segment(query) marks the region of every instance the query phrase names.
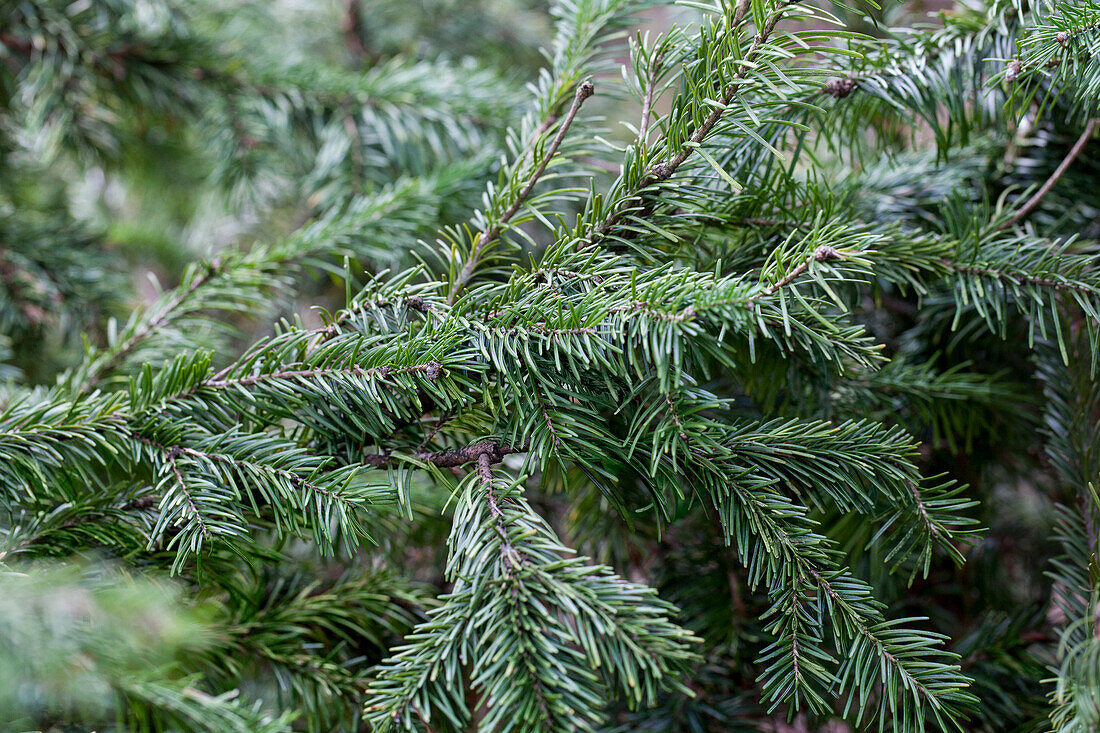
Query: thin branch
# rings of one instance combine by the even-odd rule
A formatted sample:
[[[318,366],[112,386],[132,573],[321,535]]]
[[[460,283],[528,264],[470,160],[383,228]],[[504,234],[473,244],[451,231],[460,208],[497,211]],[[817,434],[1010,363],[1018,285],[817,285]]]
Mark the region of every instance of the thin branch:
[[[791,651],[792,667],[796,682],[796,686],[800,686],[804,678],[802,670],[802,656],[799,646],[798,635],[801,624],[800,612],[801,608],[801,586],[804,581],[803,573],[797,573],[795,586],[792,590],[791,603],[788,627],[792,644]]]
[[[516,577],[517,571],[521,569],[526,559],[525,555],[514,546],[508,533],[504,514],[500,507],[493,485],[493,475],[491,466],[494,461],[494,456],[490,452],[486,451],[479,454],[477,458],[477,472],[482,487],[485,491],[485,499],[494,525],[494,529],[500,540],[499,556],[505,565],[504,570],[505,576],[510,580],[515,580],[522,584],[522,579]]]
[[[739,26],[748,13],[751,8],[751,0],[739,0],[738,6],[735,13],[732,26],[735,28]]]
[[[423,452],[423,450],[450,421],[457,416],[453,411],[437,418],[437,424],[432,428],[424,439],[417,448],[418,452]],[[425,422],[430,418],[426,412],[422,417],[421,422]]]
[[[594,94],[594,85],[589,81],[585,81],[578,87],[571,107],[557,133],[544,154],[540,163],[531,175],[527,183],[512,203],[499,218],[497,225],[479,236],[478,247],[483,247],[501,234],[501,225],[506,224],[520,208],[531,192],[562,143],[567,132],[584,101]]]
[[[562,143],[583,102],[594,94],[594,85],[588,80],[578,86],[572,105],[553,139],[543,155],[541,161],[532,173],[527,182],[494,225],[482,232],[479,236],[468,259],[454,282],[447,302],[453,303],[473,274],[479,261],[482,251],[502,234],[503,228],[520,209],[543,174]]]
[[[207,537],[210,535],[210,531],[195,503],[181,472],[179,468],[176,460],[182,451],[179,447],[175,447],[166,452],[166,457],[181,492],[186,500],[191,514],[198,524],[202,536]]]
[[[23,538],[9,550],[0,551],[0,561],[4,560],[8,555],[18,555],[41,541],[52,533],[62,532],[80,527],[87,524],[104,522],[118,519],[118,513],[124,514],[134,511],[143,511],[151,509],[156,503],[152,496],[146,495],[126,502],[120,505],[96,508],[54,527],[42,527],[40,523],[34,533]],[[15,532],[11,532],[8,536],[12,536]],[[73,508],[79,508],[78,504]]]
[[[223,260],[219,258],[209,263],[204,273],[192,281],[186,289],[179,290],[173,298],[160,309],[160,313],[135,329],[131,336],[113,350],[102,363],[93,366],[92,371],[87,375],[79,388],[79,392],[86,392],[99,382],[102,374],[109,372],[117,366],[136,348],[139,343],[155,330],[167,323],[172,317],[177,308],[181,305],[193,294],[222,272]]]
[[[887,649],[885,644],[876,633],[867,627],[860,613],[847,602],[832,585],[815,569],[811,566],[806,565],[805,569],[813,577],[817,584],[832,600],[836,607],[844,610],[854,626],[879,652],[904,679],[907,687],[920,697],[926,700],[932,700],[936,698],[923,683],[917,680],[905,665],[893,654]]]
[[[651,62],[649,69],[650,74],[647,80],[642,109],[642,113],[637,140],[640,144],[645,142],[648,135],[654,99],[661,64],[665,54],[661,52],[656,55]]]
[[[491,466],[493,461],[490,453],[486,451],[478,454],[478,465],[477,470],[483,486],[487,487],[491,487],[492,481],[492,471]],[[501,517],[501,513],[490,488],[488,493],[489,497],[491,511],[495,517]]]
[[[615,306],[608,309],[608,315],[626,314],[627,318],[640,313],[655,319],[670,322],[689,322],[698,318],[701,310],[732,305],[751,307],[760,299],[768,297],[787,287],[809,270],[812,263],[846,259],[846,255],[835,248],[827,245],[821,245],[804,261],[792,269],[780,280],[747,297],[711,300],[697,307],[693,304],[678,312],[670,312],[660,309],[663,304],[639,300],[626,305]],[[564,335],[597,335],[601,330],[596,326],[569,328],[547,328],[542,322],[519,327],[486,328],[490,332],[504,336],[524,334],[551,338]],[[1061,285],[1052,281],[1049,285]],[[944,260],[949,267],[951,262]]]
[[[951,260],[944,258],[939,262],[953,272],[986,277],[1018,285],[1025,284],[1051,288],[1057,291],[1075,291],[1093,295],[1097,289],[1091,285],[1053,279],[1046,277],[1024,275],[993,268],[957,264]]]
[[[727,107],[733,100],[750,70],[755,67],[754,60],[780,20],[784,12],[794,0],[781,0],[771,17],[759,31],[746,54],[733,82],[724,90],[719,102],[705,120],[695,129],[688,142],[683,145],[678,153],[669,159],[655,163],[630,194],[619,203],[589,237],[578,245],[577,249],[582,250],[595,243],[623,218],[630,209],[629,204],[638,200],[643,190],[653,184],[667,180],[704,140],[717,125]]]
[[[541,397],[541,391],[536,386],[534,395],[542,416],[547,426],[549,433],[553,440],[554,450],[557,451],[560,446],[561,442],[549,412]]]
[[[490,439],[464,447],[437,452],[418,452],[410,455],[417,460],[443,468],[456,468],[475,461],[481,461],[483,456],[492,463],[500,462],[506,455],[525,451],[525,447],[511,447]],[[380,468],[392,465],[397,461],[391,452],[377,454],[365,454],[361,458],[363,464]]]
[[[529,326],[515,327],[501,327],[492,329],[493,333],[503,336],[511,336],[525,334],[552,338],[565,335],[593,335],[598,333],[598,329],[594,327],[556,328],[547,328],[537,323]]]
[[[1012,218],[998,226],[999,231],[1013,226],[1029,214],[1041,201],[1065,173],[1073,162],[1083,149],[1091,136],[1097,124],[1099,118],[1091,118],[1087,123],[1082,133],[1060,164],[1034,195],[1024,206],[1020,208]]]
[[[227,377],[236,364],[232,364],[214,375],[183,391],[164,397],[162,402],[170,402],[188,399],[204,388],[215,389],[225,389],[235,387],[248,387],[272,381],[285,380],[305,380],[339,376],[353,376],[384,379],[390,376],[402,374],[422,374],[430,380],[437,380],[443,373],[443,366],[435,360],[426,363],[400,367],[383,366],[379,367],[365,368],[355,365],[341,367],[293,368],[301,365],[291,364],[279,371],[236,377]]]
[[[396,374],[423,373],[430,379],[437,379],[442,373],[442,366],[437,360],[406,367],[394,367],[386,366],[370,368],[354,367],[289,369],[229,379],[210,379],[202,382],[197,386],[219,389],[234,386],[251,386],[265,381],[299,379],[313,379],[326,376],[343,375],[374,377],[385,377]]]
[[[761,294],[766,297],[786,287],[808,270],[812,261],[821,262],[845,258],[839,250],[827,245],[821,245],[815,249],[811,257],[801,263],[780,280],[764,289]],[[749,299],[751,303],[758,296],[755,296]]]
[[[165,445],[136,434],[131,435],[136,441],[154,448],[164,453],[171,462],[178,478],[182,483],[182,477],[176,468],[175,457],[182,455],[230,466],[235,470],[244,472],[261,471],[281,478],[289,483],[294,489],[303,490],[324,496],[331,501],[354,508],[355,502],[343,497],[336,491],[325,488],[306,478],[290,470],[234,457],[228,454],[202,451],[181,445]],[[186,494],[190,503],[190,494]],[[137,504],[138,508],[144,508]]]
[[[679,411],[669,394],[661,394],[664,400],[675,425],[678,431],[679,437],[686,442],[689,438],[684,429]]]
[[[931,535],[937,538],[942,538],[942,534],[938,526],[932,521],[919,488],[916,483],[912,481],[908,481],[907,483],[922,522],[924,524]]]

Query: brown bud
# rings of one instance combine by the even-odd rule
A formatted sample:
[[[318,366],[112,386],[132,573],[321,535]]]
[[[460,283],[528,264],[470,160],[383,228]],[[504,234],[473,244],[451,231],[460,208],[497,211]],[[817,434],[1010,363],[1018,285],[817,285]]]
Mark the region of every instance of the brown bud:
[[[847,78],[843,78],[830,81],[826,85],[826,91],[835,98],[839,99],[846,98],[857,88],[858,84],[855,79]]]

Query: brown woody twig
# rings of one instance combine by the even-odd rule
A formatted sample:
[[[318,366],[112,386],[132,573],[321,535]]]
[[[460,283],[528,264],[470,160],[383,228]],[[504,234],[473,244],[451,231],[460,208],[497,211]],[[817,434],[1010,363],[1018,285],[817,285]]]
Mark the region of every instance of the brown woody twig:
[[[483,455],[491,464],[503,460],[504,456],[514,453],[521,452],[523,448],[507,446],[495,441],[487,440],[464,447],[437,452],[419,452],[411,454],[413,458],[443,468],[455,468],[476,461],[481,461]],[[394,461],[394,456],[389,452],[379,454],[365,454],[362,458],[362,463],[375,467],[385,467],[391,465]]]
[[[610,213],[576,249],[583,250],[600,239],[631,210],[631,205],[639,200],[642,191],[649,186],[669,179],[679,167],[718,124],[726,108],[732,101],[746,79],[750,69],[755,67],[752,63],[773,31],[792,0],[782,0],[776,8],[773,14],[759,31],[744,58],[744,62],[735,76],[736,80],[729,84],[723,92],[718,104],[708,116],[694,131],[687,144],[683,145],[680,151],[669,159],[656,162],[630,194],[617,206]]]
[[[448,301],[453,303],[473,274],[480,259],[482,251],[502,233],[504,227],[519,210],[545,171],[564,139],[583,102],[594,94],[594,85],[588,80],[578,86],[573,103],[552,141],[547,148],[539,164],[532,173],[527,182],[512,202],[493,225],[480,234],[468,259],[453,284]]]
[[[1065,173],[1073,162],[1083,149],[1095,129],[1097,118],[1093,118],[1088,121],[1081,135],[1056,169],[1035,194],[1016,213],[1012,218],[998,226],[996,230],[1002,230],[1011,227],[1027,216],[1041,201]]]

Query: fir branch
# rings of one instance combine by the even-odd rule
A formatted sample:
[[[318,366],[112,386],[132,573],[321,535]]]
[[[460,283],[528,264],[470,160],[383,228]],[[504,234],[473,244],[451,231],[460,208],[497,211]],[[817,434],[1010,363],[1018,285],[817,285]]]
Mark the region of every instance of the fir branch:
[[[816,248],[809,259],[801,263],[792,269],[782,278],[764,288],[759,297],[767,297],[788,286],[800,276],[809,271],[811,261],[822,262],[845,259],[845,255],[835,248],[827,245],[821,245]],[[753,302],[756,296],[747,302]]]
[[[485,189],[489,165],[446,163],[456,156],[500,160],[497,137],[519,97],[466,65],[381,58],[354,78],[301,46],[299,67],[263,57],[244,33],[245,65],[229,66],[203,3],[87,4],[62,12],[45,0],[0,7],[0,89],[8,92],[10,156],[0,156],[0,216],[42,200],[46,214],[64,208],[72,171],[96,164],[112,185],[133,186],[138,127],[210,142],[219,182],[271,183],[266,200],[248,198],[258,232],[282,229],[278,211],[322,213],[284,241],[224,250],[219,261],[195,265],[52,388],[0,387],[0,537],[13,573],[39,574],[32,559],[108,556],[136,577],[175,574],[184,610],[201,597],[205,615],[183,634],[213,641],[206,651],[173,650],[170,668],[145,663],[113,673],[96,699],[118,698],[116,727],[272,731],[353,728],[358,710],[375,731],[723,730],[776,725],[786,706],[809,729],[839,717],[856,730],[1028,729],[1049,713],[1053,726],[1090,728],[1097,686],[1096,495],[1100,279],[1091,218],[1100,201],[1088,182],[1100,84],[1096,1],[958,9],[940,25],[862,39],[821,8],[782,0],[721,2],[693,36],[678,30],[632,42],[625,78],[638,122],[611,187],[583,186],[593,167],[612,170],[612,147],[586,127],[580,108],[619,50],[633,0],[555,0],[556,36],[529,115],[507,135],[508,158]],[[65,296],[51,266],[23,253],[69,249],[70,226],[25,238],[23,226],[1,228],[12,267],[0,272],[0,326],[30,323],[52,350],[53,314],[116,300]],[[237,354],[232,323],[270,313],[307,267],[347,280],[337,312],[315,324],[285,323]],[[1,683],[11,654],[89,668],[10,632],[0,607],[0,631],[21,643],[0,652]],[[437,231],[436,260],[402,271],[378,271],[355,293],[356,271],[400,262]],[[433,581],[438,599],[369,578],[388,566]],[[49,729],[64,716],[18,710],[12,724],[0,684],[0,725]],[[875,599],[929,608],[949,640]],[[1041,239],[1020,225],[1039,208],[1064,210]],[[36,358],[11,331],[0,343],[21,369]],[[231,26],[270,39],[284,30],[235,15]],[[38,154],[67,162],[38,181],[26,162]],[[1033,599],[1035,617],[1003,625],[988,621]],[[64,708],[66,723],[112,729],[77,705]],[[1004,191],[1036,191],[1006,223]],[[920,476],[922,465],[948,466],[974,483]],[[354,33],[361,7],[322,16]],[[1002,101],[1032,100],[1024,126]],[[987,539],[963,557],[980,521],[992,526]],[[1058,130],[1086,129],[1066,156]],[[1005,167],[1004,130],[1018,129],[1010,156],[1020,164]],[[608,566],[566,548],[557,529]],[[1055,678],[1048,710],[1034,691]],[[677,88],[670,113],[659,115],[663,93]],[[375,540],[366,569],[357,543]],[[1052,530],[1062,553],[1047,564]],[[112,644],[111,660],[139,648]],[[1054,517],[1046,497],[1069,506]]]
[[[176,487],[184,497],[190,517],[198,526],[200,538],[199,542],[209,538],[211,534],[210,530],[196,504],[188,485],[179,469],[177,460],[182,451],[178,447],[166,448],[162,446],[157,446],[164,449],[164,456],[170,468]]]
[[[1029,274],[1024,269],[1014,270],[992,266],[965,264],[951,260],[945,259],[940,262],[946,267],[955,272],[966,275],[973,275],[1013,285],[1032,285],[1057,291],[1071,291],[1079,293],[1084,296],[1095,296],[1098,292],[1097,286],[1091,283]]]
[[[1056,185],[1084,148],[1090,138],[1098,122],[1098,118],[1092,118],[1087,121],[1081,134],[1059,165],[1034,194],[1023,206],[1019,208],[1011,218],[998,225],[997,229],[1002,230],[1012,227],[1027,216],[1042,200],[1054,185]]]
[[[642,105],[641,119],[638,130],[637,143],[645,143],[648,138],[651,117],[653,113],[653,107],[661,64],[666,54],[662,51],[657,53],[650,62],[648,67],[649,77],[646,82]]]
[[[95,363],[94,369],[87,371],[78,389],[79,392],[87,392],[94,388],[105,374],[109,374],[123,362],[141,342],[178,315],[177,310],[199,290],[220,274],[224,260],[220,257],[205,265],[202,273],[195,277],[190,278],[185,287],[176,289],[168,300],[142,320],[129,336],[123,341],[109,350],[106,355]]]
[[[632,190],[625,195],[602,221],[594,227],[588,237],[577,244],[577,250],[583,250],[595,244],[626,217],[645,189],[652,185],[669,179],[676,171],[705,140],[719,123],[727,107],[736,96],[743,82],[755,65],[756,57],[771,35],[786,9],[792,4],[794,0],[780,0],[754,38],[753,42],[741,61],[733,82],[726,87],[711,113],[693,130],[687,142],[680,146],[680,150],[667,159],[654,163]],[[731,33],[739,24],[735,24],[726,30]],[[738,8],[738,16],[743,17],[744,13]]]
[[[385,378],[392,375],[407,374],[422,374],[430,380],[438,379],[443,371],[442,365],[437,361],[432,360],[425,363],[409,366],[393,367],[387,366],[364,368],[355,365],[335,368],[324,367],[312,368],[296,368],[305,365],[289,364],[279,370],[230,378],[211,378],[200,383],[188,392],[175,396],[179,398],[185,397],[198,389],[224,389],[236,387],[247,387],[270,381],[305,381],[333,376],[347,375],[371,378]]]
[[[224,332],[226,315],[251,315],[265,298],[291,290],[290,277],[307,264],[321,262],[339,255],[370,254],[354,244],[364,228],[405,238],[415,226],[415,218],[426,214],[424,207],[444,178],[404,180],[358,199],[341,211],[331,212],[311,222],[282,241],[271,245],[258,245],[246,252],[233,248],[209,262],[190,266],[177,287],[165,292],[147,309],[137,309],[121,332],[119,341],[87,354],[82,365],[65,378],[80,383],[80,391],[87,392],[147,348],[157,357],[157,339],[170,341],[173,357],[181,343],[191,343],[193,348],[209,345],[203,334]],[[362,302],[341,313],[341,321],[351,318],[366,304]],[[335,335],[339,322],[323,330],[323,336]]]
[[[435,452],[421,451],[411,454],[411,458],[421,462],[428,463],[441,468],[456,468],[475,461],[480,464],[483,459],[495,464],[500,461],[507,455],[524,451],[524,448],[514,448],[495,441],[482,441],[465,447]],[[400,458],[392,453],[381,453],[379,454],[364,454],[361,459],[364,464],[379,468],[395,465]]]
[[[452,282],[448,303],[454,303],[476,270],[482,252],[501,235],[503,229],[524,204],[560,147],[584,101],[594,94],[595,89],[592,81],[584,81],[577,87],[572,104],[553,139],[538,157],[539,162],[531,173],[526,183],[512,198],[511,202],[496,219],[492,226],[479,234],[471,252],[458,275]],[[531,158],[536,157],[534,146],[540,141],[537,136],[532,144]],[[525,154],[521,160],[527,159]]]

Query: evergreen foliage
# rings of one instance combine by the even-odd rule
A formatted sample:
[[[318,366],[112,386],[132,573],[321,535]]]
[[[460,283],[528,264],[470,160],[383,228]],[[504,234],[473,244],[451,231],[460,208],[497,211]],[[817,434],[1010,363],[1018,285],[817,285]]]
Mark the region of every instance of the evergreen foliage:
[[[812,0],[685,0],[661,32],[635,30],[661,3],[632,0],[556,0],[546,16],[532,3],[423,3],[432,16],[387,0],[357,0],[314,10],[206,0],[19,0],[0,5],[0,636],[0,726],[13,730],[730,731],[846,725],[851,730],[1094,730],[1100,723],[1100,385],[1100,195],[1094,135],[1100,112],[1100,6],[1088,0],[968,2],[908,28],[905,7],[851,9]],[[465,27],[488,35],[478,50],[463,46]]]

